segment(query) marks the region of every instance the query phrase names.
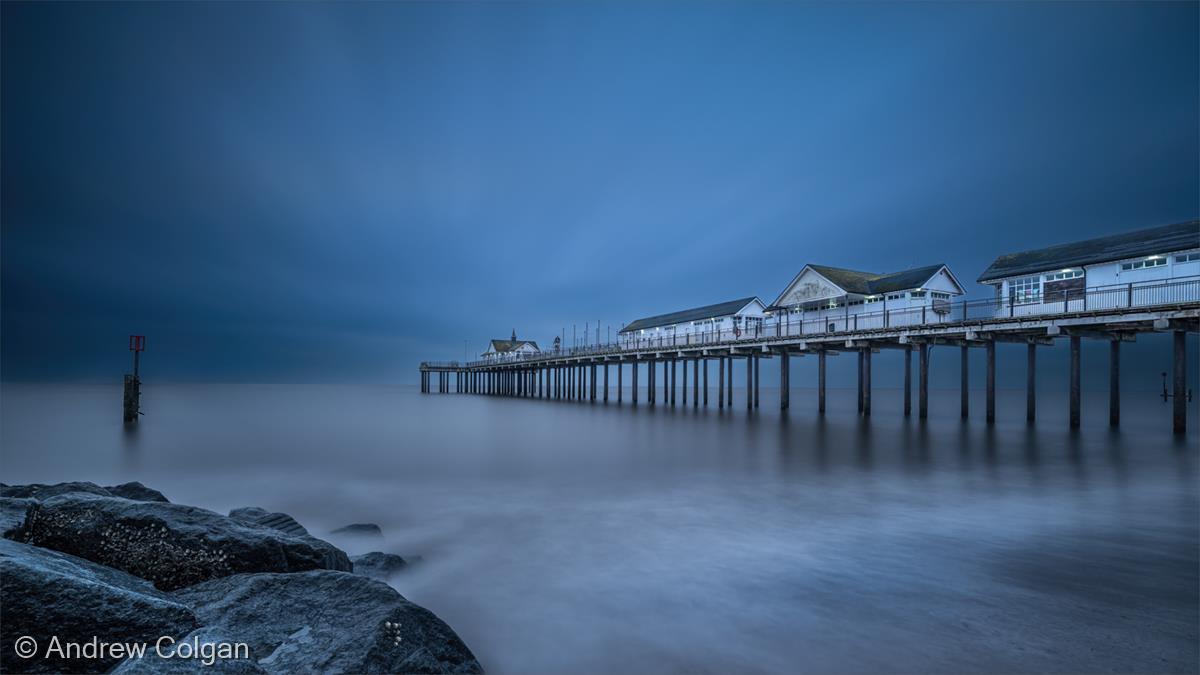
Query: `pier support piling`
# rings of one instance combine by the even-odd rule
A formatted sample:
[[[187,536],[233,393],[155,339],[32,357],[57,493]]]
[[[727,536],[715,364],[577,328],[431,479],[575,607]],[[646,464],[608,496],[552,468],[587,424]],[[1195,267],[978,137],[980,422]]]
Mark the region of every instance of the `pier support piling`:
[[[986,344],[986,388],[985,415],[987,424],[994,424],[995,420],[995,339],[989,339]]]
[[[903,386],[904,390],[903,399],[903,413],[905,417],[911,416],[911,404],[912,400],[911,391],[912,387],[911,366],[912,349],[911,345],[905,345],[904,354],[904,381]]]
[[[725,363],[727,359],[721,356],[718,360],[718,409],[724,409],[725,387]]]
[[[863,415],[869,417],[871,413],[871,391],[872,387],[871,380],[872,351],[869,347],[861,351],[863,358]]]
[[[918,415],[919,419],[924,420],[928,418],[928,391],[929,369],[929,344],[923,341],[919,347],[919,373],[918,396]]]
[[[1070,399],[1069,406],[1070,428],[1075,429],[1080,427],[1080,359],[1081,337],[1077,335],[1071,335],[1069,339],[1070,347]]]
[[[709,370],[708,363],[708,358],[703,358],[703,403],[706,408],[708,404],[709,391],[708,374]]]
[[[785,350],[780,353],[780,406],[781,410],[787,410],[790,404],[790,372],[789,353]]]
[[[1173,368],[1173,434],[1185,434],[1187,421],[1186,364],[1186,332],[1181,330],[1175,330],[1173,340],[1173,355],[1174,359]]]
[[[1027,373],[1026,392],[1027,396],[1026,407],[1026,417],[1027,423],[1033,423],[1036,419],[1036,357],[1037,345],[1031,342],[1027,346]]]
[[[969,348],[968,344],[964,342],[960,348],[961,352],[960,359],[961,380],[960,385],[961,389],[960,396],[960,417],[966,420],[969,416]]]
[[[826,379],[827,355],[825,351],[821,350],[818,354],[818,413],[822,415],[826,412]]]
[[[758,409],[760,402],[760,355],[756,354],[753,359],[754,365],[754,407]]]
[[[857,410],[859,414],[863,413],[864,406],[863,393],[863,381],[864,353],[861,348],[857,350]]]
[[[1118,427],[1120,423],[1120,339],[1110,340],[1110,359],[1109,408],[1109,423],[1111,427]]]
[[[699,402],[699,378],[700,358],[693,359],[693,409],[698,408]]]

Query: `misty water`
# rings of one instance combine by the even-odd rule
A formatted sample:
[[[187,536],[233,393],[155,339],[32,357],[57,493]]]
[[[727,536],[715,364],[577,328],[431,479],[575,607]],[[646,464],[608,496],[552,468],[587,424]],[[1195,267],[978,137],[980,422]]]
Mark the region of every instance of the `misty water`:
[[[1120,432],[1109,431],[1105,392],[1086,393],[1083,429],[1070,433],[1062,396],[1043,394],[1037,426],[1025,426],[1023,392],[1000,391],[997,424],[988,429],[977,397],[969,423],[959,421],[957,391],[933,391],[928,422],[902,417],[899,390],[875,389],[873,417],[857,418],[852,390],[831,390],[827,417],[816,417],[815,392],[794,388],[790,413],[781,419],[775,391],[765,390],[760,411],[748,415],[740,389],[732,411],[663,406],[569,403],[418,393],[413,386],[146,385],[143,422],[135,433],[122,430],[117,387],[5,384],[0,432],[3,481],[7,483],[140,480],[178,501],[221,511],[248,504],[291,513],[311,530],[356,553],[378,549],[424,558],[391,582],[401,593],[447,620],[490,672],[737,671],[742,672],[1195,671],[1198,657],[1198,518],[1196,404],[1190,410],[1193,429],[1184,440],[1170,435],[1170,408],[1151,393],[1128,393]],[[376,522],[386,533],[382,543],[339,539],[327,531],[350,522]]]

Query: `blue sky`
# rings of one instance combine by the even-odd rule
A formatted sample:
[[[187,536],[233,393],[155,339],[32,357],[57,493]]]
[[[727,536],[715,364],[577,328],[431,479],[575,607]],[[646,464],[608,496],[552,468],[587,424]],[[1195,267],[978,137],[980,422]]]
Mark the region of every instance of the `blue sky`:
[[[980,295],[972,280],[999,253],[1197,217],[1199,197],[1200,35],[1197,3],[802,4],[798,3],[461,3],[2,3],[2,354],[5,379],[108,380],[124,366],[126,334],[149,334],[148,366],[162,379],[256,381],[415,381],[418,360],[460,357],[511,331],[542,342],[587,320],[616,328],[637,317],[754,294],[771,299],[807,261],[881,272],[944,261]]]

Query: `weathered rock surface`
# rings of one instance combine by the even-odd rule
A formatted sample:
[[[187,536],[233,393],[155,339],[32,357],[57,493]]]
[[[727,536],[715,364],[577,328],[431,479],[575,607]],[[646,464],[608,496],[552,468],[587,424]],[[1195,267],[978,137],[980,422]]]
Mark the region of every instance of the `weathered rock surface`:
[[[45,499],[59,495],[75,492],[87,493],[105,496],[112,496],[110,492],[105,488],[90,482],[69,482],[53,484],[33,484],[12,486],[0,484],[0,497],[26,498],[33,499]]]
[[[141,502],[89,494],[63,494],[32,505],[22,526],[9,536],[23,542],[58,550],[151,580],[160,589],[171,590],[219,577],[248,572],[294,572],[318,569],[352,570],[347,554],[328,543],[312,537],[290,535],[268,527],[247,525],[202,508],[158,502]]]
[[[266,527],[293,535],[309,535],[308,531],[292,517],[286,514],[277,512],[270,512],[258,507],[245,507],[231,510],[228,516],[241,524]]]
[[[371,578],[385,581],[411,564],[401,556],[389,553],[373,552],[364,554],[350,557],[353,564],[353,572]]]
[[[208,633],[248,643],[257,666],[268,673],[289,674],[299,672],[343,673],[482,673],[481,665],[453,630],[429,611],[411,603],[386,584],[357,575],[331,571],[314,571],[290,574],[244,574],[217,579],[177,591],[175,596],[191,606]]]
[[[105,488],[108,492],[114,496],[141,501],[154,501],[158,502],[169,503],[169,501],[161,492],[147,487],[139,482],[135,481]]]
[[[381,529],[377,524],[369,523],[355,523],[333,530],[330,534],[349,535],[367,537],[382,537],[382,533]]]
[[[119,662],[120,658],[68,659],[46,654],[53,636],[61,643],[84,643],[97,636],[108,642],[152,642],[165,635],[182,636],[197,627],[195,615],[186,605],[155,588],[148,582],[125,573],[54,551],[0,539],[0,605],[4,614],[0,636],[0,672],[105,672]],[[13,642],[23,635],[37,640],[38,652],[34,658],[24,659],[17,656]]]
[[[0,497],[27,498],[42,500],[56,496],[75,492],[118,497],[140,501],[170,502],[162,493],[135,481],[115,486],[103,487],[91,482],[72,482],[52,484],[33,484],[12,486],[0,484]]]
[[[0,497],[0,535],[18,528],[23,524],[28,507],[36,500],[25,498]]]

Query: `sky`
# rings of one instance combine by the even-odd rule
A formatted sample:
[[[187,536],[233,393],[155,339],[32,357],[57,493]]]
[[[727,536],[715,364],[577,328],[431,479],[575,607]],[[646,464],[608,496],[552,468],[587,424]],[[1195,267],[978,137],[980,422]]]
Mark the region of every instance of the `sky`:
[[[752,295],[771,301],[807,262],[884,272],[944,261],[978,298],[987,291],[973,281],[997,254],[1195,218],[1200,212],[1200,4],[1194,3],[448,3],[1,3],[0,375],[6,380],[117,381],[128,365],[127,335],[145,334],[144,378],[184,381],[321,382],[415,382],[420,360],[460,359],[513,332],[541,343],[599,321],[603,338],[634,318]]]

